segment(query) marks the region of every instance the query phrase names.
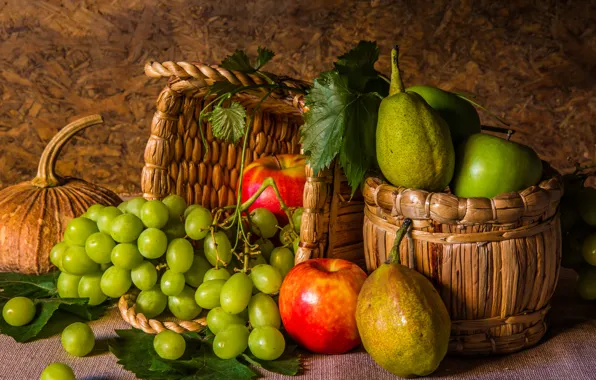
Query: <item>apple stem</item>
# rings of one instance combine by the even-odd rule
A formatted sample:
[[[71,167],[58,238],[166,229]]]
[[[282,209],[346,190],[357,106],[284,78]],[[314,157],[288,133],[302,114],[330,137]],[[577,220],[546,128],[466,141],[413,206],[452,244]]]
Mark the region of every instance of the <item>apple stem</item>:
[[[507,142],[508,140],[509,142],[512,135],[514,132],[514,131],[510,129],[511,130],[508,130],[506,138]]]
[[[412,224],[412,220],[410,218],[406,218],[403,222],[401,227],[396,233],[396,235],[393,246],[389,254],[389,258],[387,259],[386,264],[400,264],[400,257],[398,252],[399,250],[399,246],[403,238],[406,234],[410,228]]]

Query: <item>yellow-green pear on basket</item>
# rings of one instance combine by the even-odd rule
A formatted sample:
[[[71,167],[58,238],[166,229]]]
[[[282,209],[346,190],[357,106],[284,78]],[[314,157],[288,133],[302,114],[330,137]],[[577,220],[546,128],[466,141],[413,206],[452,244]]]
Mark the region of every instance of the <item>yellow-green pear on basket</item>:
[[[400,76],[398,64],[398,46],[392,50],[392,71],[389,95],[381,103],[379,110],[376,134],[376,144],[378,164],[385,178],[393,185],[430,191],[439,191],[444,190],[451,180],[454,172],[455,158],[454,148],[452,143],[449,126],[439,115],[420,95],[414,92],[406,92]]]

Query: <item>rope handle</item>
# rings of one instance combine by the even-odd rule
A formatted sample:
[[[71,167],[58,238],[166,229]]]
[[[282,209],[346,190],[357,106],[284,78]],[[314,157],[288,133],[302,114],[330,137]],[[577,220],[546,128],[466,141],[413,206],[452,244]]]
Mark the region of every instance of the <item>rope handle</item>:
[[[128,324],[149,334],[156,334],[167,329],[179,333],[188,332],[186,331],[195,332],[204,328],[207,324],[205,317],[200,318],[189,321],[161,321],[154,319],[148,319],[141,313],[137,313],[135,303],[137,297],[137,293],[127,293],[120,297],[118,304],[118,308],[121,316]]]

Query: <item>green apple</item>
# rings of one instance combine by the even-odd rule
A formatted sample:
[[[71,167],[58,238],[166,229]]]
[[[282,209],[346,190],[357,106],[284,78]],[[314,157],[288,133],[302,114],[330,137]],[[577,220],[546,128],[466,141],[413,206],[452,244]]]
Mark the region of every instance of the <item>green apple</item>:
[[[588,224],[592,226],[596,226],[596,189],[591,187],[585,187],[580,190],[577,194],[577,207],[580,215],[583,220]]]
[[[480,120],[478,113],[472,104],[454,94],[435,87],[420,85],[407,88],[405,92],[414,92],[420,95],[447,123],[450,129],[451,135],[454,145],[457,145],[469,136],[476,133],[480,133],[481,129]]]
[[[524,145],[486,134],[473,134],[459,146],[456,153],[456,163],[455,172],[451,186],[453,193],[459,197],[480,197],[491,198],[502,193],[518,191],[538,183],[542,175],[542,162],[536,153],[530,148]]]

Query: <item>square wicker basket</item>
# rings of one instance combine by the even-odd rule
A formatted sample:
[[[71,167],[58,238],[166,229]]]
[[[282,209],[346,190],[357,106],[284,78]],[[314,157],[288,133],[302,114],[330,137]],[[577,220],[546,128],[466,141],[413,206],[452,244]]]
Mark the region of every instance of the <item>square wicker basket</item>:
[[[226,206],[235,202],[241,162],[241,142],[235,145],[215,139],[207,122],[197,123],[199,114],[206,103],[206,87],[217,81],[228,81],[234,84],[251,85],[265,83],[262,78],[195,62],[150,62],[145,67],[146,75],[156,78],[163,77],[169,78],[167,85],[159,94],[151,127],[151,135],[147,144],[144,156],[145,165],[142,173],[142,190],[146,199],[160,199],[170,194],[180,194],[190,203],[196,203],[210,208]],[[314,174],[310,167],[306,169],[307,179],[304,192],[304,211],[300,236],[300,247],[296,255],[296,263],[315,257],[331,257],[347,259],[365,267],[362,230],[364,203],[361,194],[351,197],[346,178],[337,164],[330,169]],[[245,165],[263,156],[287,153],[300,153],[300,141],[299,128],[302,123],[303,97],[291,91],[278,91],[262,103],[256,113],[245,160]],[[250,111],[262,97],[263,93],[241,93],[234,98]],[[304,89],[308,87],[307,83],[285,78],[282,82],[288,87]],[[210,149],[206,155],[201,140],[200,127],[203,131]],[[283,79],[272,74],[267,74],[279,80]]]

